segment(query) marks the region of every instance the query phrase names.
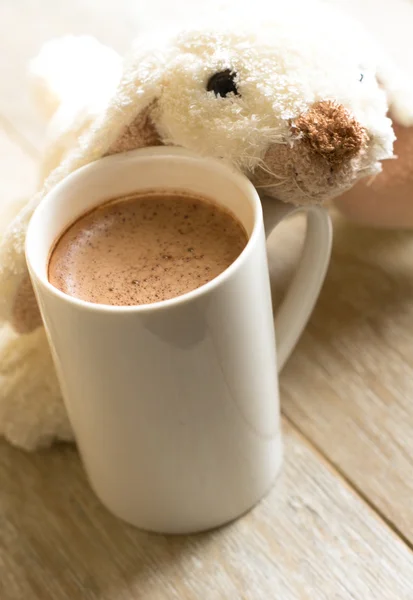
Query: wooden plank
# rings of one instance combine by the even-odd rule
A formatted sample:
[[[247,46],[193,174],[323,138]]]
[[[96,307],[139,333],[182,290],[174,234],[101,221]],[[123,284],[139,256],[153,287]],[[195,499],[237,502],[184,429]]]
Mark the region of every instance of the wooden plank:
[[[311,322],[281,378],[283,411],[396,528],[413,543],[413,353],[413,273],[412,268],[413,232],[374,231],[355,227],[336,216],[333,257],[327,280]],[[292,234],[289,239],[280,237],[282,244],[274,244],[274,270],[281,281],[288,281],[292,259],[297,253],[297,240]]]
[[[50,451],[29,455],[0,442],[0,597],[4,600],[72,600],[76,598],[99,600],[199,600],[267,600],[272,597],[287,600],[375,599],[400,600],[410,598],[413,564],[413,554],[323,462],[293,429],[285,423],[286,457],[284,469],[270,494],[252,512],[225,528],[201,535],[185,537],[166,537],[143,533],[118,521],[102,508],[87,484],[77,456],[72,446],[60,446]]]

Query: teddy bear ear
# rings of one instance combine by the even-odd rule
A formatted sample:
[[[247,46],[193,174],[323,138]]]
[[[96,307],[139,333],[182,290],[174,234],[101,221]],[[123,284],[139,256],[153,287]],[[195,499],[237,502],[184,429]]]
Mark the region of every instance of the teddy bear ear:
[[[88,142],[92,147],[99,148],[101,157],[146,146],[158,145],[162,143],[152,118],[157,104],[157,99],[160,95],[164,76],[168,63],[169,49],[165,38],[159,42],[157,38],[152,37],[148,39],[142,37],[136,42],[130,55],[125,61],[122,75],[114,95],[105,112],[95,125],[95,130]]]
[[[118,136],[110,146],[105,154],[107,156],[140,148],[151,146],[163,145],[161,138],[156,128],[153,117],[153,113],[156,107],[156,100],[153,100],[148,106],[144,108],[133,118],[132,122],[123,127]]]

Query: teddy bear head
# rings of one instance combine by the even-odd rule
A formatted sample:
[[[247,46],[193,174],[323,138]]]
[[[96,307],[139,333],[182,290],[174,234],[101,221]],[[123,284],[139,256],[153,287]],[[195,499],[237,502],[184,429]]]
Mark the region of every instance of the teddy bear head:
[[[269,22],[251,20],[189,29],[151,41],[150,51],[146,42],[137,45],[135,57],[126,68],[121,86],[125,94],[124,106],[128,105],[128,119],[105,153],[110,154],[150,144],[168,144],[182,146],[202,155],[222,159],[236,166],[249,176],[260,192],[294,204],[319,203],[331,199],[350,187],[361,177],[379,173],[382,159],[391,158],[394,138],[384,90],[379,85],[373,53],[363,34],[353,24],[337,23],[335,13],[325,9],[316,15],[297,14],[289,10],[282,11]]]

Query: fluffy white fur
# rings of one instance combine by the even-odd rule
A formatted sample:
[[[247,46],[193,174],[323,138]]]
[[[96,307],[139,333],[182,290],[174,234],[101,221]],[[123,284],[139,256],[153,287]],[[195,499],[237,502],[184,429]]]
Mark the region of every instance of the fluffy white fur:
[[[370,134],[369,159],[365,174],[380,170],[380,160],[391,156],[393,136],[389,120],[385,116],[387,105],[386,94],[379,91],[375,76],[380,72],[381,56],[371,39],[355,23],[313,4],[302,2],[299,9],[278,4],[273,16],[231,15],[228,28],[205,22],[201,28],[193,27],[178,34],[162,31],[157,36],[141,37],[125,65],[119,85],[120,59],[116,54],[89,38],[56,40],[44,49],[32,65],[39,97],[45,97],[47,110],[53,114],[49,131],[49,146],[43,165],[44,184],[35,196],[21,208],[4,233],[0,247],[0,317],[5,323],[0,333],[0,432],[15,444],[31,449],[57,438],[71,439],[71,432],[42,328],[25,335],[14,334],[7,323],[17,288],[26,271],[24,256],[25,231],[34,209],[52,187],[75,169],[102,156],[139,111],[156,99],[156,124],[164,141],[189,148],[204,155],[221,157],[248,172],[258,164],[269,144],[285,133],[286,123],[308,109],[315,101],[330,99],[340,102],[353,113]],[[235,68],[243,81],[242,102],[230,103],[205,94],[205,79],[210,72],[229,67]]]

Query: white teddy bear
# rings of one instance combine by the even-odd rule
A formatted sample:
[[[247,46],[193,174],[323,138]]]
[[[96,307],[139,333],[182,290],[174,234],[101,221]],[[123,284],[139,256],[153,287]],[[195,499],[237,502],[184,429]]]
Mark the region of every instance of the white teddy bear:
[[[380,172],[383,159],[391,158],[394,135],[387,113],[386,75],[380,71],[380,53],[361,27],[324,5],[300,3],[300,10],[290,2],[288,8],[279,3],[270,15],[233,15],[225,24],[209,23],[175,32],[165,31],[139,38],[130,55],[123,61],[115,52],[89,37],[69,37],[47,43],[32,64],[36,93],[51,118],[46,152],[42,166],[42,187],[30,201],[18,207],[0,241],[0,318],[4,323],[0,332],[0,433],[22,448],[33,449],[57,439],[72,440],[72,434],[25,265],[24,254],[25,231],[34,208],[54,185],[80,166],[106,155],[148,145],[168,144],[182,146],[202,155],[216,157],[234,164],[250,178],[261,193],[297,204],[325,202],[344,191],[362,177]]]

